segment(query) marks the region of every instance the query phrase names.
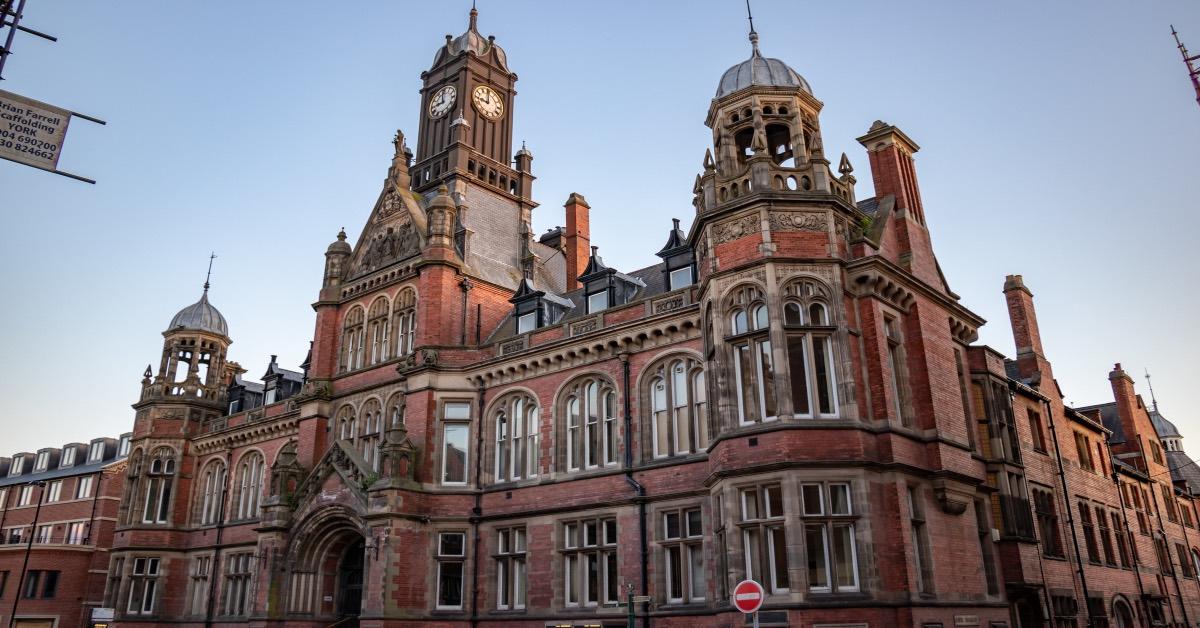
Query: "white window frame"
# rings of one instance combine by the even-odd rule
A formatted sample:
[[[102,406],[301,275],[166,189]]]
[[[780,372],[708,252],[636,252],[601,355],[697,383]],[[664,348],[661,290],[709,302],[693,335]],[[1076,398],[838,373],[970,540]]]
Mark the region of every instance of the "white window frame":
[[[148,615],[154,612],[158,589],[157,584],[160,568],[160,557],[135,557],[133,561],[126,613],[132,615]],[[138,592],[141,594],[136,607],[134,594]]]
[[[435,605],[436,610],[462,610],[466,597],[467,588],[466,575],[466,568],[467,540],[465,532],[457,531],[440,531],[437,535],[437,544],[435,548],[436,568]],[[461,571],[459,583],[460,588],[458,597],[460,603],[456,605],[441,605],[442,593],[442,572],[444,565],[457,563]],[[443,553],[443,536],[457,535],[461,538],[462,552],[458,554]]]
[[[33,505],[33,493],[34,485],[25,485],[22,486],[18,496],[18,501],[17,506],[21,507]]]
[[[94,476],[90,475],[83,476],[80,476],[77,480],[75,492],[75,499],[83,499],[91,497],[93,488]]]
[[[32,471],[37,472],[47,470],[49,464],[50,452],[44,451],[36,454],[34,467]]]
[[[516,333],[521,334],[533,331],[537,328],[537,312],[535,311],[519,315],[517,321]]]
[[[59,468],[68,468],[74,465],[77,451],[75,447],[69,447],[62,450],[59,464]]]
[[[673,270],[669,273],[669,291],[673,291],[694,284],[694,277],[692,271],[692,267],[689,265],[684,267]],[[676,280],[683,276],[685,272],[686,274],[683,284]]]
[[[64,543],[72,545],[83,545],[88,539],[86,522],[80,521],[68,523]]]
[[[590,293],[586,295],[587,307],[587,311],[589,314],[603,311],[611,307],[609,300],[609,289],[606,287],[599,291]]]
[[[63,480],[53,480],[46,486],[47,494],[46,503],[58,502],[61,498]]]
[[[467,486],[471,455],[470,448],[471,420],[472,407],[470,402],[464,401],[445,401],[442,408],[441,453],[441,484],[445,486]],[[463,453],[463,480],[447,480],[448,467],[449,435],[450,430],[461,431],[465,433]],[[463,408],[463,416],[459,416],[456,409]],[[451,408],[455,408],[455,414],[451,416]]]
[[[101,460],[103,456],[104,444],[103,442],[94,442],[89,445],[87,460],[88,463],[97,462]]]
[[[8,474],[9,477],[12,477],[21,475],[23,471],[25,456],[15,456],[12,460]]]

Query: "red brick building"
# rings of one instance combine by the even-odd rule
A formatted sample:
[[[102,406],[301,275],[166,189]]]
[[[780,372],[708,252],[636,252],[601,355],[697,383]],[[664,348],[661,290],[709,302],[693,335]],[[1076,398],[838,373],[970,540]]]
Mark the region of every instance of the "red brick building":
[[[590,206],[579,193],[565,201],[564,226],[538,237],[532,231],[532,153],[511,146],[516,78],[500,45],[478,33],[474,10],[467,31],[439,48],[424,81],[415,155],[398,131],[392,163],[367,222],[353,247],[342,232],[326,252],[311,353],[298,373],[271,364],[260,388],[227,355],[232,340],[227,323],[205,294],[170,321],[159,365],[143,378],[104,605],[129,625],[624,626],[629,595],[650,596],[633,609],[643,626],[732,626],[744,620],[728,603],[732,586],[749,577],[766,587],[763,626],[1035,626],[1189,624],[1199,619],[1194,503],[1153,453],[1160,437],[1125,374],[1113,371],[1115,405],[1080,411],[1064,406],[1040,343],[1030,294],[1018,276],[1006,283],[1017,348],[1016,361],[973,343],[983,322],[948,286],[932,248],[914,166],[917,144],[897,127],[877,121],[863,135],[875,196],[860,200],[849,158],[842,154],[834,175],[818,123],[822,105],[806,81],[783,61],[762,56],[753,32],[751,57],[724,72],[706,119],[714,137],[695,182],[691,227],[666,226],[659,264],[624,272],[606,265],[590,239]],[[1141,513],[1147,531],[1129,532]]]
[[[62,628],[77,628],[90,625],[92,609],[101,606],[119,502],[123,491],[126,458],[131,434],[116,439],[102,438],[86,443],[74,443],[0,458],[0,620],[7,626]]]

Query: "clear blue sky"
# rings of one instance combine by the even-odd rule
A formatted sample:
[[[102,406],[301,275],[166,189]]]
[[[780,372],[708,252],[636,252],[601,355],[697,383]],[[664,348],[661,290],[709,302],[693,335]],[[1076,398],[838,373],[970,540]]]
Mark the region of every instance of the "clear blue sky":
[[[2,88],[108,120],[108,127],[73,122],[60,167],[99,180],[94,186],[0,161],[0,334],[0,392],[5,400],[0,455],[128,431],[144,365],[159,362],[163,330],[176,310],[198,299],[210,249],[218,253],[210,300],[227,316],[234,341],[230,357],[260,376],[272,352],[294,369],[308,349],[325,247],[343,225],[354,240],[380,188],[396,127],[415,136],[420,78],[447,34],[465,30],[469,2],[254,2],[221,9],[209,1],[29,2],[26,25],[60,36],[57,44],[19,35]],[[855,140],[878,118],[898,125],[922,146],[916,165],[936,249],[952,289],[989,321],[980,341],[1013,353],[1001,289],[1005,273],[1023,273],[1036,296],[1045,344],[1070,403],[1109,401],[1107,372],[1117,360],[1138,377],[1149,366],[1163,412],[1200,445],[1195,223],[1200,112],[1167,26],[1172,22],[1200,53],[1200,5],[1194,2],[804,2],[755,0],[763,53],[783,59],[803,74],[826,105],[821,120],[828,154],[846,151],[858,169],[860,199],[873,195],[865,155]],[[535,154],[536,230],[562,223],[562,202],[575,190],[591,201],[593,238],[608,262],[629,270],[654,262],[673,216],[690,223],[692,184],[712,135],[702,122],[722,71],[749,56],[743,2],[551,2],[480,0],[480,28],[505,47],[518,81],[516,132]]]

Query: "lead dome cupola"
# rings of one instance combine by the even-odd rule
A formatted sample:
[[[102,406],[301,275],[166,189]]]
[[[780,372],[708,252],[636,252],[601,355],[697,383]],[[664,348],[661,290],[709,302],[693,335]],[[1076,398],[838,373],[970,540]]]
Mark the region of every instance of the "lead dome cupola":
[[[811,88],[805,79],[784,62],[778,59],[764,57],[759,50],[757,33],[751,30],[750,37],[752,48],[752,54],[750,58],[728,69],[721,78],[715,98],[719,99],[741,90],[752,86],[794,88],[800,88],[811,95]]]
[[[203,294],[197,302],[182,309],[173,317],[167,331],[175,331],[179,330],[198,331],[212,333],[228,337],[228,331],[227,322],[221,313],[207,299],[208,285],[206,284]]]
[[[446,52],[452,57],[468,51],[473,52],[476,56],[483,57],[495,50],[500,66],[507,67],[506,53],[500,46],[495,43],[494,37],[485,37],[480,34],[477,28],[478,11],[473,7],[470,12],[469,26],[467,31],[457,37],[447,36]]]

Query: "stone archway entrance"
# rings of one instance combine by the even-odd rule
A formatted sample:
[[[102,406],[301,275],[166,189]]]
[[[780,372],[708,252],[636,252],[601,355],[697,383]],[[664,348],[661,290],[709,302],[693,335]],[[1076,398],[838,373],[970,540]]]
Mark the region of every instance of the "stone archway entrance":
[[[341,557],[338,567],[336,582],[336,613],[338,617],[358,616],[361,612],[365,545],[361,538],[355,542],[348,545]]]
[[[1115,624],[1116,628],[1135,628],[1136,624],[1130,606],[1122,600],[1117,599],[1113,604],[1113,613],[1115,617]]]

